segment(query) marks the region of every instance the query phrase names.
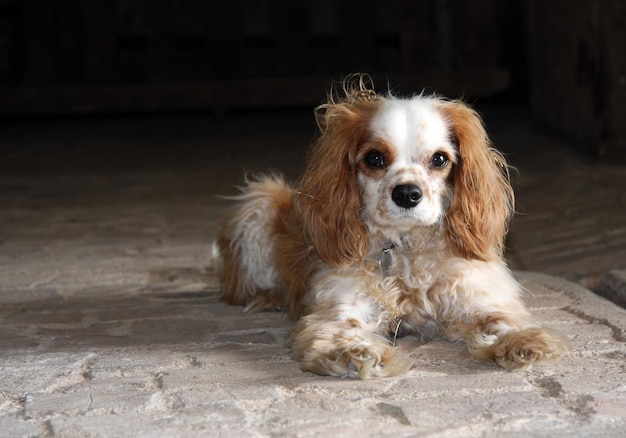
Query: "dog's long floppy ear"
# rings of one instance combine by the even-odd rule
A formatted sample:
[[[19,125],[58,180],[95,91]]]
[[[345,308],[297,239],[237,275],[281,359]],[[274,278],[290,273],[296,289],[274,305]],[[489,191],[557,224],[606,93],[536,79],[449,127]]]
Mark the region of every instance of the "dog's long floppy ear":
[[[364,86],[363,77],[351,84],[344,83],[343,96],[337,97],[330,94],[327,102],[316,109],[316,117],[321,134],[312,147],[296,198],[296,207],[307,235],[321,259],[332,266],[342,268],[364,259],[367,251],[368,239],[367,229],[360,216],[361,204],[356,171],[356,160],[358,148],[367,133],[367,124],[377,105],[377,98],[373,91]]]
[[[453,174],[453,195],[451,205],[446,216],[447,228],[447,237],[457,255],[468,259],[491,260],[501,257],[504,249],[504,239],[508,228],[508,224],[514,210],[514,195],[510,182],[508,166],[503,156],[492,147],[480,117],[476,112],[461,102],[442,102],[441,110],[451,126],[458,146],[459,159]]]

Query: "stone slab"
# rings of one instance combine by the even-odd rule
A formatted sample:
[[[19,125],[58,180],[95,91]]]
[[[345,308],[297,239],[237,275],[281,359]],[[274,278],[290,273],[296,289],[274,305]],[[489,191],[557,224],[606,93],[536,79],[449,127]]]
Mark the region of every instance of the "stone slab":
[[[543,274],[518,272],[519,281],[529,290],[526,298],[530,307],[543,314],[547,324],[569,335],[576,350],[557,364],[512,373],[470,359],[463,346],[442,341],[421,345],[411,337],[401,340],[416,358],[416,366],[400,377],[364,381],[318,376],[300,371],[283,342],[292,324],[279,313],[242,314],[241,308],[219,304],[212,274],[204,273],[205,291],[175,293],[174,289],[197,282],[199,273],[178,277],[172,291],[162,285],[131,296],[114,295],[102,299],[89,294],[72,296],[48,303],[3,302],[0,308],[3,349],[0,358],[0,436],[324,436],[502,436],[620,436],[626,426],[626,311],[576,284]],[[26,334],[31,342],[25,343],[19,333]]]
[[[604,276],[598,289],[598,293],[621,306],[626,308],[626,270],[615,270],[609,272]]]

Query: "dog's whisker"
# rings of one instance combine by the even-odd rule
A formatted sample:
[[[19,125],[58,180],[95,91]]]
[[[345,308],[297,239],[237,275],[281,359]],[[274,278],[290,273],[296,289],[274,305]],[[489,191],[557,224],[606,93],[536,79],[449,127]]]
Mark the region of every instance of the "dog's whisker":
[[[394,336],[392,342],[392,346],[394,346],[395,348],[396,345],[398,334],[400,327],[403,322],[403,320],[401,319],[397,319],[396,327],[394,332]]]

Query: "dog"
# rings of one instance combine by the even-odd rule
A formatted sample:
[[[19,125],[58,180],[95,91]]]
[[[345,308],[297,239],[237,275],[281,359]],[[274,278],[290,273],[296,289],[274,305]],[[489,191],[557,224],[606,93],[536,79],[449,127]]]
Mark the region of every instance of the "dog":
[[[504,240],[514,208],[514,195],[510,182],[509,167],[502,154],[492,147],[480,116],[465,103],[422,94],[409,97],[376,94],[367,76],[357,75],[344,81],[340,90],[330,92],[326,102],[315,110],[320,135],[313,143],[300,181],[293,186],[274,173],[248,180],[236,199],[236,206],[224,222],[216,241],[223,302],[245,306],[246,311],[281,309],[297,322],[288,339],[292,357],[307,371],[323,375],[364,378],[394,376],[407,371],[415,363],[408,353],[394,344],[398,336],[411,335],[465,342],[472,359],[494,362],[507,370],[526,368],[535,363],[551,363],[570,350],[568,340],[556,332],[537,326],[521,299],[522,289],[503,260]]]

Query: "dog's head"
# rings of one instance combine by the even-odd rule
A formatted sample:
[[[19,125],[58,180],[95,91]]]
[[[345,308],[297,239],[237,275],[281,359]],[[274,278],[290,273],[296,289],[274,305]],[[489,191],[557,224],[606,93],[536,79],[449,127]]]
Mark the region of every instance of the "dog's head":
[[[396,236],[439,223],[445,226],[446,240],[456,255],[466,258],[490,260],[501,255],[507,224],[513,209],[513,196],[506,163],[501,154],[492,149],[480,117],[464,103],[425,96],[402,98],[377,96],[359,77],[357,81],[345,84],[341,97],[330,96],[328,102],[318,108],[316,112],[321,135],[313,147],[300,187],[298,203],[305,229],[320,257],[326,262],[338,267],[347,266],[365,257],[371,231]]]

